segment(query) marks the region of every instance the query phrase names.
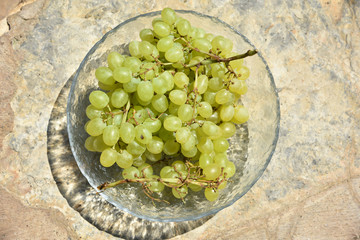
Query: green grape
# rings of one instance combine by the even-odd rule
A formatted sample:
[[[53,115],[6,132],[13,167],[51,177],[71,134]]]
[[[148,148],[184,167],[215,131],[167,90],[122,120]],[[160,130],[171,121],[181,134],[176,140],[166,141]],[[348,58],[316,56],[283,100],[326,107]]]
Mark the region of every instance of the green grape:
[[[114,107],[119,108],[123,107],[128,102],[129,98],[128,93],[126,93],[123,89],[119,88],[112,93],[111,98],[111,103]]]
[[[123,86],[124,91],[128,93],[132,93],[136,91],[137,89],[137,87],[141,80],[138,78],[132,78],[130,82],[124,83]]]
[[[216,93],[215,100],[218,104],[225,104],[231,102],[232,99],[233,101],[233,94],[227,90],[226,89],[222,89]]]
[[[181,36],[186,36],[189,32],[191,29],[191,25],[188,20],[184,19],[181,19],[181,21],[180,19],[178,23],[177,21],[176,27],[178,31]]]
[[[146,163],[142,164],[142,165],[138,167],[138,169],[140,172],[140,176],[143,177],[151,177],[153,174],[153,170],[152,166]]]
[[[215,140],[213,140],[215,153],[216,152],[218,153],[225,152],[226,152],[229,147],[229,143],[226,138],[223,137]]]
[[[162,156],[162,153],[158,153],[156,154],[152,153],[148,150],[147,149],[143,155],[145,155],[146,159],[151,161],[152,162],[156,162],[160,160],[161,160]]]
[[[248,89],[246,84],[244,80],[233,79],[229,87],[229,90],[234,93],[241,95],[245,94],[246,93]]]
[[[151,140],[148,142],[146,146],[148,151],[154,154],[159,154],[163,151],[164,145],[164,143],[159,137],[153,136]]]
[[[140,173],[138,169],[135,167],[131,166],[131,167],[124,169],[122,173],[122,177],[125,179],[135,179],[139,177],[140,177]]]
[[[111,148],[107,148],[101,153],[100,158],[100,162],[103,167],[110,167],[115,163],[118,158],[119,153],[115,150]]]
[[[95,75],[99,82],[100,82],[107,85],[111,85],[115,83],[115,80],[112,78],[113,74],[112,70],[110,68],[104,67],[100,67],[96,69],[95,74]]]
[[[139,42],[139,52],[142,53],[140,54],[144,56],[146,55],[150,55],[153,51],[153,46],[150,42],[146,41],[143,41]]]
[[[135,127],[135,137],[137,141],[143,144],[147,144],[151,141],[152,137],[152,135],[151,131],[147,129],[144,125],[143,126],[142,124]]]
[[[160,176],[161,178],[165,178],[170,172],[174,172],[174,168],[170,166],[164,166],[160,171]]]
[[[114,84],[108,85],[105,84],[99,81],[98,84],[99,88],[106,91],[110,91],[115,89],[121,87],[121,84],[119,83],[115,83],[116,82],[115,81],[111,76],[111,81],[114,82]]]
[[[177,87],[181,89],[188,85],[189,83],[189,79],[187,75],[185,73],[181,72],[177,72],[174,76],[174,82]]]
[[[174,78],[170,71],[164,71],[164,72],[160,74],[160,77],[164,79],[165,81],[166,90],[169,91],[171,91],[174,87]]]
[[[209,52],[212,47],[212,45],[210,41],[205,38],[199,38],[195,39],[192,43],[192,46],[199,49],[200,50],[204,52]]]
[[[100,136],[96,136],[93,142],[93,146],[96,152],[103,152],[106,148],[110,147],[104,143],[102,135],[98,135]]]
[[[225,181],[227,180],[221,181],[224,179],[222,177],[221,179],[220,177],[219,182],[222,181],[221,183],[218,185],[218,189],[220,190],[225,188],[227,184],[227,181]]]
[[[211,116],[213,112],[212,107],[210,104],[211,103],[206,102],[202,101],[204,102],[200,102],[199,107],[198,106],[197,110],[201,117],[206,118],[207,118]]]
[[[130,55],[137,58],[141,58],[143,56],[141,51],[140,50],[140,42],[138,41],[131,41],[129,44],[129,49]]]
[[[133,163],[133,155],[131,154],[126,150],[122,150],[118,156],[117,160],[116,161],[117,165],[122,168],[126,169],[131,167]]]
[[[182,122],[186,122],[190,121],[193,117],[194,110],[193,107],[188,104],[182,104],[178,109],[178,114],[177,114],[179,118],[180,118]]]
[[[175,139],[174,134],[172,131],[169,131],[167,130],[162,126],[158,133],[158,136],[164,141]]]
[[[202,190],[202,187],[199,185],[190,183],[188,186],[188,189],[189,187],[192,191],[197,192]]]
[[[236,168],[234,163],[230,161],[229,161],[226,163],[226,167],[224,169],[224,173],[226,173],[226,177],[228,178],[232,177],[235,173],[236,172]]]
[[[176,20],[176,14],[174,10],[170,8],[164,8],[161,12],[161,17],[163,21],[170,25],[174,24]]]
[[[224,86],[222,78],[218,77],[214,77],[209,80],[208,85],[209,89],[213,91],[218,91],[224,87]]]
[[[132,73],[138,73],[140,70],[140,66],[141,68],[142,62],[138,59],[140,58],[134,57],[128,57],[124,60],[123,65],[123,66],[130,69]]]
[[[221,173],[221,169],[219,165],[215,163],[210,163],[212,164],[207,165],[203,170],[204,175],[207,180],[214,180],[219,177]]]
[[[162,183],[158,181],[151,181],[146,184],[149,190],[153,192],[162,192],[164,189],[165,185]],[[159,176],[153,175],[149,177],[155,179],[159,178]]]
[[[162,38],[158,41],[157,45],[157,49],[161,52],[165,52],[171,48],[174,44],[174,36],[170,35],[169,36]]]
[[[167,140],[164,144],[163,152],[167,155],[173,155],[177,153],[180,149],[180,144],[173,139],[168,139],[170,140]]]
[[[204,96],[204,101],[208,103],[212,106],[216,106],[217,104],[215,100],[216,92],[206,91],[203,96]]]
[[[121,67],[123,62],[124,62],[125,57],[119,53],[117,52],[111,52],[107,57],[107,62],[110,69],[113,70],[116,68]]]
[[[183,161],[179,160],[174,161],[171,165],[174,169],[174,170],[178,171],[182,171],[187,170],[187,166],[186,165]]]
[[[237,79],[241,80],[245,80],[249,77],[250,73],[250,70],[245,66],[243,66],[236,71],[236,73],[239,75],[241,76]]]
[[[115,69],[114,68],[113,75],[114,79],[119,82],[122,83],[126,83],[131,81],[132,77],[132,71],[127,67],[119,67]]]
[[[194,136],[193,135],[189,135],[191,136],[187,139],[189,140],[185,142],[186,143],[181,144],[181,148],[186,151],[189,151],[194,148],[196,144],[196,140]]]
[[[188,189],[186,185],[183,185],[183,186],[175,188],[172,188],[172,193],[175,198],[181,199],[185,197],[188,193]]]
[[[86,127],[86,132],[91,136],[98,136],[102,134],[105,127],[106,127],[106,123],[104,123],[104,122],[101,118],[97,117],[90,120]]]
[[[146,149],[146,146],[145,145],[141,143],[136,140],[133,140],[133,141],[129,143],[126,147],[126,150],[133,155],[140,155],[144,153]]]
[[[181,118],[175,117],[177,116],[173,116],[169,115],[171,116],[166,117],[164,121],[163,125],[166,130],[171,131],[173,132],[177,130],[181,127],[182,123],[180,119]]]
[[[183,52],[182,49],[177,48],[179,47],[174,46],[170,48],[165,52],[165,59],[170,62],[174,63],[179,61],[183,56]]]
[[[119,131],[118,127],[113,125],[108,125],[110,126],[106,126],[103,131],[103,140],[106,145],[110,146],[114,146],[117,142],[119,139]]]
[[[220,116],[221,120],[225,122],[227,121],[231,121],[234,115],[235,109],[234,111],[234,106],[231,104],[225,104],[227,105],[222,105],[220,109]]]
[[[85,145],[84,143],[85,148],[89,151],[95,152],[96,150],[94,147],[93,143],[95,139],[95,137],[91,136],[89,136],[85,141]]]
[[[89,100],[92,105],[96,108],[98,109],[102,109],[107,106],[107,105],[109,102],[109,98],[107,94],[101,91],[97,90],[92,92],[91,92],[89,96]]]
[[[112,110],[112,114],[115,116],[111,117],[113,116],[110,117],[110,122],[108,119],[108,122],[106,123],[114,125],[118,127],[120,127],[122,121],[123,113],[121,110],[117,109],[114,110]]]
[[[150,43],[154,41],[154,34],[152,30],[150,29],[144,28],[146,29],[142,29],[139,34],[142,41],[146,41],[150,42]]]
[[[225,76],[226,68],[224,64],[222,63],[215,63],[211,65],[211,75],[214,77],[219,78],[223,78]]]
[[[214,123],[210,121],[205,121],[202,127],[203,132],[207,135],[209,136],[213,136],[217,135],[220,130],[221,133],[221,130],[219,126],[218,126]]]
[[[190,137],[191,136],[191,132],[189,128],[187,127],[183,127],[179,128],[176,132],[175,137],[176,135],[176,141],[182,144],[186,142]]]
[[[145,163],[146,162],[146,158],[145,154],[142,154],[136,157],[134,157],[133,162],[133,166],[138,167]],[[140,176],[139,174],[138,176]]]
[[[185,103],[187,99],[187,95],[185,91],[181,90],[172,90],[169,94],[170,101],[178,105],[180,105],[185,104]]]
[[[139,95],[137,91],[134,95],[135,95],[133,100],[132,103],[134,104],[136,103],[141,105],[142,106],[147,106],[151,103],[151,99],[148,101],[143,101],[143,100],[139,98]]]
[[[149,80],[153,79],[158,70],[158,68],[155,63],[151,62],[148,62],[144,61],[140,69],[140,76],[142,79]]]
[[[206,188],[204,191],[205,198],[209,201],[214,201],[218,198],[219,194],[219,191],[215,189],[211,188]]]
[[[212,143],[211,139],[204,137],[202,137],[197,145],[198,150],[202,153],[208,153],[208,154],[214,151],[213,141]]]
[[[156,61],[154,60],[159,58],[159,52],[157,48],[153,45],[152,46],[152,50],[151,54],[147,55],[144,55],[144,58],[149,61]]]
[[[205,93],[208,87],[208,79],[206,75],[200,75],[197,80],[197,89],[199,94],[201,94]]]
[[[194,148],[188,151],[182,148],[181,149],[181,153],[186,157],[191,158],[195,157],[198,151],[196,147],[194,147]]]
[[[161,77],[157,77],[152,79],[152,84],[153,88],[156,93],[161,95],[166,93],[167,89],[166,82],[166,80]]]
[[[98,109],[92,105],[91,104],[87,106],[86,111],[86,116],[90,119],[96,118],[100,118],[102,116],[103,112],[103,110]]]
[[[209,165],[209,164],[213,163],[213,159],[209,154],[205,153],[201,153],[199,160],[199,166],[203,169]]]
[[[161,112],[165,112],[168,108],[168,101],[166,96],[157,94],[159,95],[157,95],[154,96],[151,102],[152,105],[155,110],[161,113]]]
[[[155,119],[147,118],[143,123],[144,126],[152,133],[158,132],[161,128],[162,125],[160,120],[159,119]]]
[[[132,142],[135,138],[135,130],[134,126],[131,123],[125,122],[123,123],[122,123],[120,127],[119,132],[120,137],[123,142],[128,144]]]
[[[216,153],[214,157],[214,163],[218,164],[221,168],[225,168],[227,164],[228,160],[226,152],[221,152],[223,153]]]
[[[249,115],[248,111],[244,106],[238,105],[237,107],[236,105],[234,112],[235,110],[234,116],[232,120],[234,122],[238,124],[240,124],[244,123],[249,119]]]
[[[156,19],[155,17],[152,21],[152,25],[154,28],[154,24],[158,22],[163,22],[162,18],[158,17]]]
[[[176,104],[175,104],[172,102],[170,102],[168,109],[169,114],[173,115],[177,115],[178,114],[178,110],[180,106]]]
[[[222,130],[222,134],[223,138],[229,138],[235,134],[236,130],[236,128],[234,124],[230,122],[224,122],[219,125]]]
[[[171,30],[170,26],[167,23],[163,22],[159,22],[161,21],[157,22],[153,24],[153,28],[155,33],[156,34],[162,38],[167,36],[169,35]]]
[[[147,81],[143,81],[139,83],[137,89],[137,94],[139,98],[143,101],[149,101],[153,98],[154,92],[153,87],[151,82]]]

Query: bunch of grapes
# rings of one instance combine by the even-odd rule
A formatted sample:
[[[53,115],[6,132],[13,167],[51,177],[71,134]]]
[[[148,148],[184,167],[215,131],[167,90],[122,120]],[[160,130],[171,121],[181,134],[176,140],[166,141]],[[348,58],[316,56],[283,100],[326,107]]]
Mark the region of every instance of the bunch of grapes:
[[[161,13],[161,18],[155,18],[152,22],[153,29],[142,29],[139,34],[141,41],[134,40],[129,43],[130,57],[112,51],[107,57],[107,66],[100,66],[95,73],[101,90],[92,91],[89,96],[90,104],[85,111],[89,120],[84,127],[89,136],[85,142],[85,147],[90,151],[101,152],[100,162],[103,167],[110,167],[116,163],[122,170],[123,179],[113,183],[105,183],[98,188],[103,190],[125,182],[137,182],[142,184],[146,194],[152,198],[154,192],[161,192],[166,187],[170,187],[174,196],[183,200],[189,190],[196,191],[204,190],[205,197],[210,201],[216,200],[221,189],[225,188],[227,182],[235,173],[235,164],[228,159],[227,152],[229,145],[227,139],[236,132],[235,124],[241,124],[247,121],[249,117],[247,109],[239,103],[240,97],[248,91],[245,81],[249,75],[249,69],[243,65],[243,58],[256,54],[255,50],[240,55],[232,51],[233,45],[232,41],[222,36],[216,36],[192,25],[188,21],[176,15],[175,11],[166,7]],[[159,169],[155,167],[157,161],[163,161],[169,164]]]

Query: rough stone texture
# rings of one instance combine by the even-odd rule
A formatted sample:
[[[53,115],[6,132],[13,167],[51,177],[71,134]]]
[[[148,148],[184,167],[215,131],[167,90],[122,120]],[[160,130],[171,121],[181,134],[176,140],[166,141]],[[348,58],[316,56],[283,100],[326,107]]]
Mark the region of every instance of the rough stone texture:
[[[357,239],[360,235],[360,131],[359,127],[360,117],[359,107],[360,103],[360,32],[359,28],[360,2],[355,0],[259,1],[231,0],[171,1],[132,1],[68,0],[58,1],[38,0],[6,19],[11,29],[0,37],[1,102],[0,117],[1,122],[0,135],[2,150],[0,157],[0,185],[22,202],[14,205],[15,210],[36,218],[54,234],[58,228],[59,238],[114,239],[111,235],[100,231],[86,221],[69,206],[59,191],[51,174],[46,153],[46,130],[53,104],[66,81],[72,75],[87,52],[103,34],[119,23],[133,16],[170,6],[176,9],[190,9],[218,17],[233,26],[249,38],[262,53],[269,65],[278,88],[281,106],[281,122],[280,137],[273,159],[262,177],[251,191],[229,208],[223,210],[202,226],[174,239]],[[27,229],[29,239],[35,239],[40,228]],[[54,214],[63,220],[51,224],[47,223],[49,215]],[[10,213],[1,211],[1,218],[9,219]],[[14,227],[12,232],[22,234],[24,230]],[[34,218],[29,217],[20,223],[29,222]],[[1,201],[1,210],[6,202]],[[5,232],[1,225],[0,233]]]

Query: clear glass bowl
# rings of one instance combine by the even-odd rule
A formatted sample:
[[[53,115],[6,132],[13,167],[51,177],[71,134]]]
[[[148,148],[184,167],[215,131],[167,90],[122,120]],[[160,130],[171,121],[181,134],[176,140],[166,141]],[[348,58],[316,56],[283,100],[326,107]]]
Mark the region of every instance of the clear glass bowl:
[[[153,203],[144,193],[138,184],[124,184],[117,187],[108,189],[100,194],[108,201],[120,209],[138,217],[149,220],[165,222],[195,220],[215,213],[232,204],[244,195],[258,180],[266,168],[274,152],[278,137],[280,117],[279,101],[272,75],[263,57],[260,53],[245,59],[245,63],[250,69],[251,73],[247,82],[249,91],[242,98],[243,104],[249,109],[250,117],[249,122],[238,127],[236,135],[230,139],[229,159],[234,162],[237,168],[237,173],[222,191],[218,200],[214,202],[207,201],[203,196],[203,191],[197,193],[191,192],[186,196],[185,204],[180,200],[162,196],[169,201],[173,204],[159,203]],[[151,28],[152,18],[160,16],[160,12],[153,12],[132,18],[122,23],[109,32],[91,49],[82,62],[74,78],[69,96],[67,110],[69,139],[72,151],[80,170],[94,188],[105,182],[112,182],[121,178],[121,172],[119,167],[103,168],[99,163],[99,154],[87,151],[84,146],[84,142],[87,137],[84,127],[87,120],[85,109],[89,103],[88,96],[91,91],[97,88],[97,81],[94,73],[97,67],[105,65],[107,54],[115,50],[123,53],[127,53],[126,46],[132,40],[139,39],[138,32],[145,27]],[[232,40],[234,44],[234,50],[239,53],[243,53],[250,49],[255,49],[248,39],[227,24],[216,18],[191,11],[176,11],[179,15],[189,20],[193,26],[202,28],[215,35],[222,35]]]

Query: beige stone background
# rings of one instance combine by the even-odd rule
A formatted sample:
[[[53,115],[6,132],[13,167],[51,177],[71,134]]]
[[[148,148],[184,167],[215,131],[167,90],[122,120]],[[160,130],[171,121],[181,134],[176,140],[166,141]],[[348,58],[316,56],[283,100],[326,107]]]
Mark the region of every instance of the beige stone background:
[[[46,130],[52,107],[58,94],[67,80],[72,75],[87,52],[103,34],[127,18],[168,6],[178,9],[189,9],[215,16],[230,24],[247,36],[262,53],[273,73],[279,94],[281,106],[281,122],[280,137],[273,159],[262,177],[249,192],[232,206],[223,210],[202,226],[175,239],[360,239],[360,156],[359,152],[360,88],[360,0],[308,0],[304,1],[258,0],[236,0],[131,1],[63,0],[59,1],[41,0],[0,0],[0,149],[0,239],[114,239],[111,235],[100,231],[86,221],[70,207],[60,193],[52,176],[47,159]]]

